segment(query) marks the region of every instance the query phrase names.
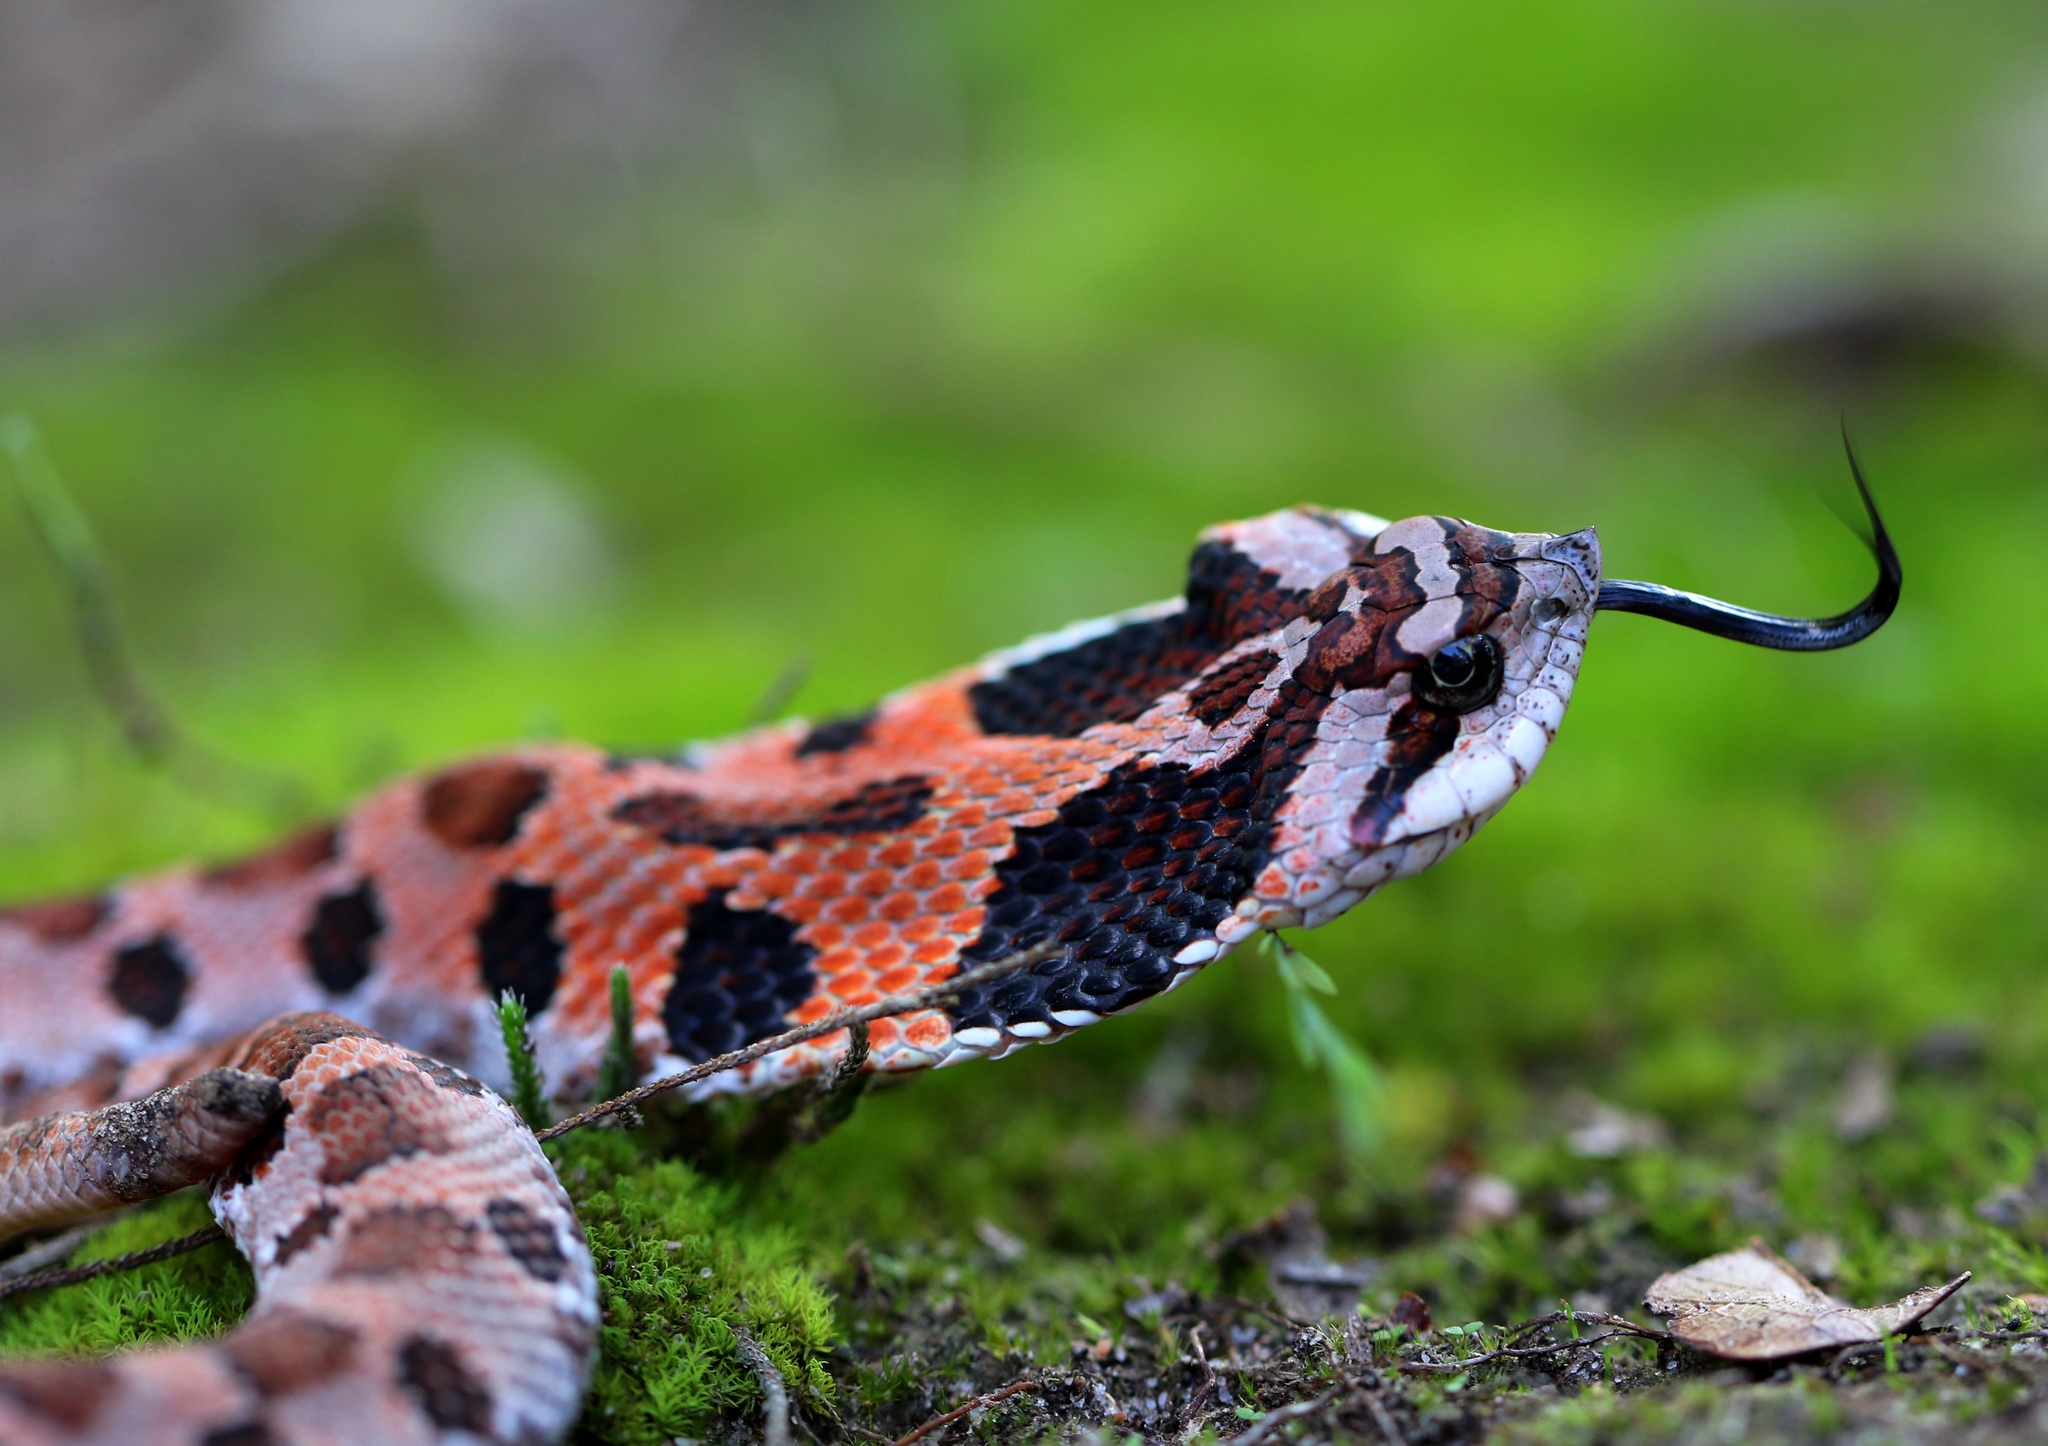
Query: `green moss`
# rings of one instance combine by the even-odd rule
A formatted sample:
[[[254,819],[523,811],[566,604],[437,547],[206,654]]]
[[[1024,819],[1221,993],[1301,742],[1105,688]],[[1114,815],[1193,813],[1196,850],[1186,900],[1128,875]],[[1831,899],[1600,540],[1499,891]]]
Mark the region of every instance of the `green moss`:
[[[742,1326],[766,1348],[799,1407],[829,1412],[835,1387],[823,1364],[836,1336],[831,1301],[804,1265],[799,1241],[778,1226],[750,1225],[737,1213],[734,1189],[706,1181],[679,1161],[643,1162],[622,1132],[588,1131],[564,1141],[559,1159],[563,1176],[575,1194],[599,1272],[603,1304],[602,1354],[576,1440],[649,1446],[703,1433],[720,1419],[759,1410],[763,1391],[734,1346],[733,1325]]]
[[[212,1336],[230,1327],[244,1315],[253,1294],[253,1277],[234,1248],[222,1242],[156,1265],[9,1300],[0,1305],[0,1355],[98,1354],[135,1345]],[[81,1248],[70,1263],[83,1263],[139,1250],[202,1228],[211,1221],[202,1194],[189,1192],[146,1206],[110,1225]]]

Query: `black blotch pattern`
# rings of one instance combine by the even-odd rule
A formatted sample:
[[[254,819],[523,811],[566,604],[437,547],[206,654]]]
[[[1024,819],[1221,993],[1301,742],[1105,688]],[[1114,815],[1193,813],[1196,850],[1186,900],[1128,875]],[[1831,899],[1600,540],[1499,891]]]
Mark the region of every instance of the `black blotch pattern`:
[[[190,980],[190,968],[172,936],[160,934],[148,940],[124,946],[115,952],[108,988],[115,1003],[123,1011],[160,1029],[173,1024],[181,1011]]]
[[[1380,843],[1389,825],[1398,817],[1409,789],[1440,759],[1455,746],[1461,725],[1457,714],[1432,710],[1412,699],[1400,707],[1389,721],[1386,754],[1388,761],[1371,776],[1351,821],[1352,840],[1367,845]]]
[[[1096,723],[1129,721],[1141,715],[1161,695],[1185,684],[1237,642],[1278,626],[1297,614],[1309,593],[1280,587],[1277,577],[1220,542],[1199,545],[1190,562],[1185,609],[1169,617],[1133,622],[1102,636],[1014,668],[969,690],[970,704],[984,733],[1073,737]]]
[[[690,908],[673,981],[662,1011],[673,1051],[693,1064],[779,1032],[788,1012],[809,997],[815,988],[814,947],[794,940],[796,925],[766,910],[731,910],[721,890]]]
[[[568,1265],[554,1230],[543,1218],[516,1201],[500,1198],[489,1201],[486,1210],[491,1226],[509,1253],[529,1274],[542,1281],[553,1282],[561,1278]]]
[[[1100,785],[1066,802],[1053,823],[1016,831],[1014,852],[995,867],[1000,887],[990,896],[984,931],[962,954],[975,963],[992,961],[1052,939],[1069,946],[1021,973],[962,994],[949,1011],[957,1029],[1052,1021],[1053,1010],[1105,1014],[1130,1007],[1162,989],[1178,970],[1171,957],[1192,940],[1209,935],[1247,893],[1268,858],[1272,821],[1299,769],[1328,698],[1290,680],[1282,686],[1266,719],[1244,748],[1219,764],[1194,771],[1178,764],[1118,768]]]
[[[493,1000],[508,990],[521,1000],[531,1015],[546,1009],[559,983],[563,946],[554,931],[556,915],[553,886],[502,880],[495,886],[492,908],[475,932],[480,973],[486,992]]]
[[[527,813],[546,796],[550,782],[545,770],[513,759],[484,759],[450,769],[428,781],[421,791],[421,824],[450,848],[463,849],[503,846],[515,837]]]
[[[427,1418],[438,1428],[487,1435],[491,1426],[492,1400],[487,1388],[463,1366],[453,1347],[426,1335],[413,1335],[400,1346],[398,1381],[414,1394]]]
[[[340,1215],[337,1210],[323,1202],[317,1205],[290,1230],[277,1238],[275,1263],[281,1265],[306,1248],[327,1236]]]
[[[743,848],[772,849],[782,839],[809,833],[849,834],[900,830],[923,816],[934,789],[922,774],[872,782],[815,812],[783,818],[761,818],[759,808],[738,809],[686,793],[659,792],[622,801],[613,811],[614,819],[653,832],[672,845],[700,845],[723,850]]]
[[[305,1110],[309,1130],[322,1131],[327,1121],[339,1115],[346,1122],[343,1130],[326,1129],[318,1180],[325,1185],[346,1184],[390,1159],[443,1150],[448,1145],[429,1112],[408,1105],[434,1087],[414,1069],[390,1063],[378,1063],[327,1084]]]
[[[438,1087],[473,1097],[480,1097],[485,1091],[481,1082],[466,1074],[440,1062],[424,1056],[408,1054],[404,1057],[411,1064],[429,1077]]]
[[[868,740],[877,710],[870,709],[859,713],[825,720],[811,728],[794,752],[796,757],[842,752]]]
[[[1262,651],[1236,659],[1203,678],[1189,693],[1189,711],[1206,726],[1212,728],[1237,713],[1266,679],[1280,660],[1280,655],[1270,650]]]
[[[331,995],[345,995],[361,984],[372,970],[372,948],[386,926],[374,881],[366,878],[352,890],[327,894],[315,904],[312,919],[300,939],[303,956],[318,983]]]

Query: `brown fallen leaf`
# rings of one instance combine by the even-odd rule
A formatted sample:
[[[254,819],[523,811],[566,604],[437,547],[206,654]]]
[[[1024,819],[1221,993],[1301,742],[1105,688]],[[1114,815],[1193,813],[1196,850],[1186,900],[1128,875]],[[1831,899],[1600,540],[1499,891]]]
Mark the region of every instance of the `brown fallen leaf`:
[[[1822,1292],[1788,1262],[1755,1239],[1746,1248],[1707,1258],[1685,1269],[1658,1277],[1644,1296],[1647,1309],[1672,1318],[1671,1333],[1685,1344],[1710,1355],[1737,1360],[1771,1360],[1823,1349],[1874,1342],[1912,1327],[1972,1278],[1968,1271],[1945,1285],[1923,1288],[1888,1306],[1854,1308]]]

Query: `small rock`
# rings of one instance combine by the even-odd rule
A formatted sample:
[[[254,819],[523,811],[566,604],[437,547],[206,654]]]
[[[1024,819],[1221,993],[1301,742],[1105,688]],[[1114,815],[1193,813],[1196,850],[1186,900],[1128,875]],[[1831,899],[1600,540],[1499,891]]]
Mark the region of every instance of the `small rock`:
[[[1568,1150],[1577,1157],[1591,1159],[1612,1159],[1643,1150],[1659,1148],[1668,1143],[1668,1134],[1662,1122],[1651,1116],[1631,1112],[1590,1095],[1578,1095],[1567,1103],[1567,1112],[1576,1121],[1565,1137]]]
[[[1799,1237],[1788,1245],[1785,1252],[1786,1259],[1801,1270],[1809,1278],[1819,1281],[1829,1281],[1839,1275],[1842,1259],[1842,1248],[1838,1238],[1828,1234],[1807,1234]]]
[[[1028,1256],[1029,1250],[1027,1243],[1006,1231],[988,1219],[982,1218],[975,1222],[974,1231],[978,1239],[1001,1264],[1016,1265]]]
[[[1520,1205],[1518,1192],[1510,1182],[1496,1175],[1482,1173],[1469,1176],[1459,1188],[1453,1215],[1453,1229],[1460,1233],[1467,1233],[1511,1219],[1518,1212]]]
[[[1846,1077],[1834,1114],[1834,1126],[1837,1137],[1847,1143],[1870,1138],[1889,1124],[1893,1115],[1893,1071],[1890,1063],[1881,1053],[1870,1051],[1859,1057],[1852,1065]]]

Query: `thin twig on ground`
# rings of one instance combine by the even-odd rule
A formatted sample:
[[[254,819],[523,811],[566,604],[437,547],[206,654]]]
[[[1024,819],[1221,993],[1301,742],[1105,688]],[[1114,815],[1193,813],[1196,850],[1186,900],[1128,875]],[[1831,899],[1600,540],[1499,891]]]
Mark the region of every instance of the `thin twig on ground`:
[[[782,1376],[765,1349],[753,1335],[741,1326],[733,1324],[731,1329],[741,1357],[753,1372],[764,1393],[763,1446],[790,1446],[790,1420],[788,1391]]]
[[[217,1225],[210,1225],[198,1231],[136,1252],[74,1267],[39,1271],[0,1283],[0,1299],[24,1292],[69,1285],[167,1260],[226,1238],[225,1232]]]
[[[1671,1334],[1639,1326],[1622,1318],[1577,1311],[1576,1319],[1608,1326],[1609,1330],[1600,1335],[1530,1347],[1504,1347],[1451,1362],[1402,1362],[1398,1368],[1403,1374],[1456,1373],[1502,1360],[1547,1356],[1592,1347],[1614,1335],[1629,1335],[1659,1341],[1672,1341]],[[1564,1317],[1559,1313],[1549,1318],[1520,1324],[1509,1333],[1509,1338],[1518,1338],[1540,1325],[1548,1325]]]
[[[544,1142],[664,1093],[743,1066],[761,1058],[860,1023],[936,1007],[962,991],[1032,966],[1067,946],[1049,941],[962,973],[949,980],[913,992],[889,996],[862,1008],[840,1011],[638,1087],[537,1132],[536,1138]]]
[[[31,1245],[12,1258],[0,1263],[0,1282],[8,1281],[52,1267],[66,1259],[85,1241],[107,1227],[115,1217],[110,1215],[75,1226],[54,1237]]]
[[[795,696],[809,679],[812,667],[811,659],[800,654],[789,658],[749,709],[745,717],[745,727],[756,727],[770,723],[781,717]]]
[[[31,529],[62,580],[82,656],[94,692],[115,721],[128,747],[144,762],[159,766],[197,793],[288,821],[305,816],[313,799],[297,781],[218,755],[194,741],[143,682],[122,628],[105,559],[89,521],[69,492],[28,416],[16,412],[0,418],[0,451],[9,458],[15,491]]]
[[[1036,1378],[1026,1378],[987,1393],[926,1422],[893,1441],[890,1446],[911,1446],[929,1434],[941,1430],[975,1411],[997,1404],[1026,1390],[1041,1386],[1044,1382]]]
[[[1273,1410],[1262,1417],[1247,1431],[1233,1439],[1233,1446],[1257,1446],[1290,1421],[1318,1414],[1345,1392],[1355,1387],[1356,1383],[1348,1378],[1344,1378],[1312,1398]]]
[[[1365,1403],[1376,1425],[1389,1446],[1406,1446],[1406,1438],[1382,1400],[1377,1390],[1367,1390],[1364,1394]]]

